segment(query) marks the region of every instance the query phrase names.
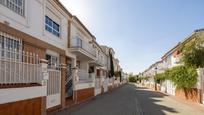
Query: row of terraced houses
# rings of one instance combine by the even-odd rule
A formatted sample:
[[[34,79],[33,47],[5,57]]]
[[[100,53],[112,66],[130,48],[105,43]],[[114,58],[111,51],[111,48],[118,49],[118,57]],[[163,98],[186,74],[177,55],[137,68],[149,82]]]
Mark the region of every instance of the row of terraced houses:
[[[198,68],[197,70],[198,76],[198,80],[196,86],[195,86],[186,92],[185,91],[175,87],[177,86],[170,80],[162,80],[158,85],[154,80],[154,76],[157,74],[162,73],[169,69],[183,64],[181,58],[182,60],[182,53],[180,50],[180,46],[186,44],[187,44],[196,39],[200,39],[198,38],[204,39],[204,29],[198,29],[200,30],[196,30],[190,35],[182,41],[180,42],[166,53],[162,56],[161,60],[151,65],[150,67],[140,74],[140,77],[144,76],[148,77],[148,79],[142,81],[142,84],[154,90],[156,90],[172,95],[189,100],[195,102],[204,104],[204,72],[202,68]]]
[[[98,44],[95,37],[76,16],[72,15],[58,0],[0,0],[0,115],[43,115],[51,111],[59,110],[84,101],[93,97],[111,90],[122,84],[127,82],[126,74],[123,73],[119,64],[119,60],[114,56],[115,52],[111,47]]]

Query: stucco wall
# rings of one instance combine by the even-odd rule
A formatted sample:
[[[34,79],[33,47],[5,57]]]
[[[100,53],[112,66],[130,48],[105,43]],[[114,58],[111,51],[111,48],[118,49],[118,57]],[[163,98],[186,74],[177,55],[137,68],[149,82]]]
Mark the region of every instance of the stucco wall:
[[[54,5],[53,1],[51,1],[52,3],[48,2],[44,3],[43,0],[25,0],[25,15],[24,17],[12,11],[6,7],[5,7],[0,4],[1,5],[0,10],[0,22],[5,23],[6,21],[9,25],[10,26],[14,28],[30,35],[39,39],[62,49],[65,48],[67,48],[67,35],[68,17],[62,12],[63,11],[53,7],[53,3]],[[46,7],[50,8],[55,15],[59,18],[58,22],[60,21],[59,26],[60,24],[60,28],[61,34],[60,38],[57,37],[48,32],[46,32],[45,27],[45,15],[49,13],[46,12]]]

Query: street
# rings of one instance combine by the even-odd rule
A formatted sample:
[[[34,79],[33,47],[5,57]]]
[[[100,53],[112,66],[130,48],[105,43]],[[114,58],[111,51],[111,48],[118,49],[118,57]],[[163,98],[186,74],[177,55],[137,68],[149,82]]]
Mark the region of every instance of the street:
[[[55,115],[204,115],[204,106],[203,108],[199,105],[190,105],[183,102],[181,102],[169,96],[156,92],[150,90],[142,87],[137,86],[133,84],[129,84],[119,88],[112,92],[107,93],[96,97],[92,100],[88,102],[72,108],[70,109],[64,110],[58,113],[55,113]]]

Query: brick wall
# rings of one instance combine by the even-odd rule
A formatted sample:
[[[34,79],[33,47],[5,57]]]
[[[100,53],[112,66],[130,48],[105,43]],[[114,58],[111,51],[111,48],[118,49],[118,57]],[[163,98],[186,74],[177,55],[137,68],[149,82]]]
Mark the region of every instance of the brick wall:
[[[25,100],[20,101],[4,104],[0,104],[0,115],[37,115],[46,114],[42,112],[45,112],[43,98],[45,97],[38,97],[40,98],[36,98]]]
[[[176,96],[180,97],[181,98],[195,102],[200,103],[200,91],[198,89],[194,88],[190,89],[176,89]]]
[[[39,58],[41,59],[45,59],[45,49],[37,47],[28,43],[23,43],[23,49],[24,51],[33,53],[38,54]]]
[[[80,102],[88,99],[89,98],[94,96],[94,88],[86,88],[88,89],[83,89],[75,91],[74,92],[75,100],[76,102]]]

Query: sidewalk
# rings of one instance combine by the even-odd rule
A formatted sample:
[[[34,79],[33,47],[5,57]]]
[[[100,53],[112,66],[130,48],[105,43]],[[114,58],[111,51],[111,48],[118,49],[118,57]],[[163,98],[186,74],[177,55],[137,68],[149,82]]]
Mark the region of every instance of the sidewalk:
[[[145,88],[147,88],[152,91],[160,93],[164,95],[169,96],[167,97],[178,102],[184,105],[190,107],[188,108],[192,108],[196,110],[203,111],[203,115],[204,115],[204,105],[202,104],[197,103],[187,100],[186,100],[182,98],[180,98],[176,96],[170,95],[166,93],[160,91],[156,91],[151,89],[147,87]],[[142,86],[141,84],[135,84],[135,86],[140,87],[144,87],[146,86]],[[196,115],[196,114],[197,113],[193,114]]]

